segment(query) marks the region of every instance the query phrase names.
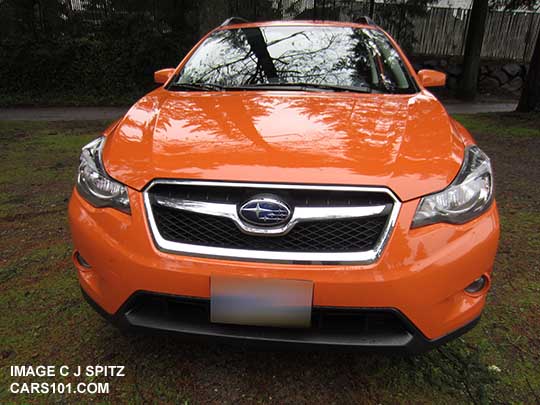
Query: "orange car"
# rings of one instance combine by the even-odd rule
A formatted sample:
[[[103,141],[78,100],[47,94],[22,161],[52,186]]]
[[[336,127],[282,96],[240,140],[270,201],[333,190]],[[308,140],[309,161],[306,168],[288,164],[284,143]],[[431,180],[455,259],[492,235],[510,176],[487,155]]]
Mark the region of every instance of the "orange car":
[[[84,295],[99,312],[118,325],[224,339],[419,351],[431,348],[467,331],[479,320],[486,298],[499,237],[499,226],[490,161],[463,126],[453,120],[426,87],[444,85],[445,75],[428,69],[415,73],[402,51],[388,34],[367,19],[361,24],[329,22],[226,22],[203,38],[176,68],[157,71],[154,80],[163,85],[142,98],[123,117],[82,150],[77,182],[68,209],[74,245],[73,259]]]

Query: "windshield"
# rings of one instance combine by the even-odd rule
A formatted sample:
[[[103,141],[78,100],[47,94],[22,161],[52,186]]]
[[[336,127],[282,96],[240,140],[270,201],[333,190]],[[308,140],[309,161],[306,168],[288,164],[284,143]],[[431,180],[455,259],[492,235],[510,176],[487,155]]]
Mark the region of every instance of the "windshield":
[[[178,76],[172,82],[169,88],[194,89],[197,84],[212,88],[243,89],[247,88],[297,86],[332,90],[336,89],[396,93],[412,93],[418,91],[398,53],[392,46],[385,34],[377,29],[345,27],[289,26],[264,26],[245,28],[219,30],[210,35],[201,45],[187,62]]]

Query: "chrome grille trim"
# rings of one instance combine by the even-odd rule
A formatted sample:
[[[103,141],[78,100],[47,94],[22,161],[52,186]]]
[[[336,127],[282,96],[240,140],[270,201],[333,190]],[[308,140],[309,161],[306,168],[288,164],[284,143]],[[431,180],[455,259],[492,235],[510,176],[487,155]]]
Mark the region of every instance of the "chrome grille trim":
[[[143,192],[145,209],[152,236],[158,249],[166,252],[186,255],[246,261],[258,261],[282,263],[337,265],[341,264],[369,264],[375,262],[380,256],[395,226],[400,209],[402,204],[392,191],[384,187],[358,186],[304,185],[291,184],[182,180],[159,179],[151,182]],[[158,184],[223,187],[239,187],[260,188],[264,190],[277,189],[321,190],[386,193],[393,201],[393,206],[382,205],[359,207],[296,207],[290,222],[281,228],[265,229],[269,234],[278,235],[286,234],[297,223],[304,220],[318,220],[342,218],[356,218],[381,214],[386,209],[391,209],[387,222],[375,247],[371,250],[354,252],[332,252],[310,253],[303,252],[248,250],[206,246],[175,242],[164,239],[158,230],[152,210],[149,192],[153,186]],[[256,228],[255,233],[251,229],[250,225],[243,222],[238,218],[236,204],[213,203],[161,197],[157,202],[161,205],[172,208],[211,215],[216,215],[232,219],[242,231],[251,234],[261,235],[261,228]],[[345,209],[349,211],[347,217]]]
[[[200,201],[196,201],[165,197],[154,197],[154,201],[158,204],[166,207],[203,214],[224,217],[231,219],[244,233],[255,235],[270,235],[277,236],[284,235],[290,231],[297,223],[304,221],[356,218],[378,215],[382,213],[389,205],[385,205],[350,207],[298,207],[294,208],[293,215],[289,222],[280,227],[264,228],[253,226],[241,220],[237,212],[237,204],[229,204],[215,203]]]

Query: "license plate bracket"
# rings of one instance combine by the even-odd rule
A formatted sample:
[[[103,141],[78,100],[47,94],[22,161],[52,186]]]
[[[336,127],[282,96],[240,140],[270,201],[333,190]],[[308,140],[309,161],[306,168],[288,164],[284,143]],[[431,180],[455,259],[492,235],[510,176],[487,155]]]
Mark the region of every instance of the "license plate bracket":
[[[210,281],[211,291],[211,322],[217,323],[292,328],[306,328],[310,326],[311,322],[312,299],[313,295],[313,282],[304,280],[294,280],[240,277],[212,276]]]

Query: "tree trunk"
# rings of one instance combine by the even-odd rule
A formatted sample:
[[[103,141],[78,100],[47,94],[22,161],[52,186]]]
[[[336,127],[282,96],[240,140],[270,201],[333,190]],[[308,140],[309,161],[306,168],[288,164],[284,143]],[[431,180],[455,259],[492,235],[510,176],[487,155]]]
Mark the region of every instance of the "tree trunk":
[[[516,111],[523,112],[528,112],[533,111],[538,107],[540,107],[540,30],[539,30],[532,58],[530,62],[528,71],[521,94],[519,103]]]
[[[375,0],[370,0],[369,5],[369,16],[372,20],[374,18],[374,14]]]
[[[480,65],[481,52],[485,29],[485,24],[488,11],[488,0],[474,0],[469,21],[465,47],[463,67],[463,74],[460,87],[458,91],[458,96],[463,99],[473,100],[476,96],[478,76]]]

